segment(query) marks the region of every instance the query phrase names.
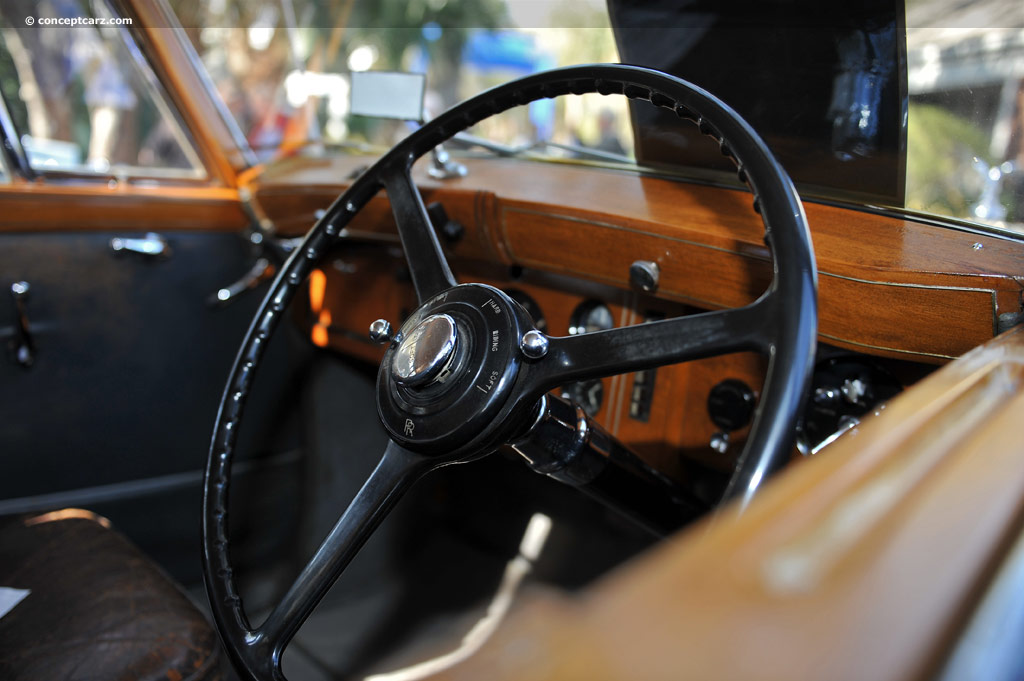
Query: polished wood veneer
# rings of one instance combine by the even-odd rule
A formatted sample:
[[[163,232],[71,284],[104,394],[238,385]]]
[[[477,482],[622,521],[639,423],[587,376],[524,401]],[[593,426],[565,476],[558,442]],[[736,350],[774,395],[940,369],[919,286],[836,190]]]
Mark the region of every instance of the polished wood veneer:
[[[166,229],[241,231],[249,222],[235,190],[211,187],[142,187],[130,185],[99,187],[90,183],[63,185],[44,183],[20,183],[0,186],[0,233],[22,231],[73,231],[85,229],[111,229],[142,232]]]
[[[472,159],[468,177],[443,183],[416,174],[425,202],[442,201],[449,215],[468,228],[464,239],[449,249],[457,274],[461,259],[518,265],[559,272],[627,289],[629,264],[636,259],[655,260],[663,270],[658,296],[708,309],[738,306],[759,296],[770,279],[771,267],[759,217],[752,210],[750,193],[641,176],[629,172],[499,159]],[[806,208],[819,268],[821,341],[875,355],[942,363],[995,336],[999,315],[1020,313],[1024,266],[1019,242],[943,228],[916,221],[808,202]],[[371,163],[373,158],[349,157],[312,160],[292,159],[269,169],[251,188],[264,213],[286,234],[303,234],[315,220],[315,211],[325,208],[347,185],[346,177]],[[386,199],[381,193],[350,227],[354,237],[394,241],[395,234]]]
[[[742,380],[759,393],[765,376],[767,360],[756,353],[739,353],[658,368],[653,375],[653,395],[647,420],[634,419],[628,413],[637,375],[631,373],[602,379],[603,404],[595,416],[602,425],[660,471],[680,479],[684,477],[685,462],[694,460],[724,472],[730,471],[746,437],[748,427],[732,433],[730,450],[725,454],[716,453],[707,446],[717,429],[708,415],[706,401],[711,388],[726,377]],[[377,245],[353,244],[340,247],[327,257],[313,275],[308,309],[296,310],[298,325],[309,330],[313,343],[379,365],[384,349],[370,341],[366,330],[375,319],[382,317],[398,324],[417,307],[413,288],[404,276],[404,259],[397,248]],[[519,279],[504,275],[483,263],[467,263],[466,280],[492,285],[508,292],[521,291],[539,303],[550,335],[567,336],[573,311],[584,301],[597,300],[608,306],[617,327],[641,323],[647,314],[674,316],[694,311],[683,304],[663,301],[616,288],[527,271]]]

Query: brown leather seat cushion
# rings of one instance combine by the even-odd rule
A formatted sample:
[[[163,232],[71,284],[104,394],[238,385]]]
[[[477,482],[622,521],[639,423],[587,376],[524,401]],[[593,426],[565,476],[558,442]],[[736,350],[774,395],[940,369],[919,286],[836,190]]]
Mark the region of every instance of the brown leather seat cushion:
[[[0,586],[31,590],[30,594],[0,620],[0,679],[43,681],[51,679],[113,681],[124,680],[199,681],[220,678],[220,643],[205,618],[164,573],[102,518],[85,511],[72,509],[46,514],[0,520]]]

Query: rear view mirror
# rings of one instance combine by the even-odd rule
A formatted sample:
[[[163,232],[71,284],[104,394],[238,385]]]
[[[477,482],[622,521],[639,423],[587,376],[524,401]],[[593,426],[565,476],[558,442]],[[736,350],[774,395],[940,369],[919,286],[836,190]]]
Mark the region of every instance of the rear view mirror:
[[[425,74],[378,71],[358,71],[351,73],[351,95],[350,110],[352,114],[373,117],[422,122],[423,116],[425,85]]]
[[[379,71],[356,71],[351,73],[350,98],[350,113],[357,115],[417,122],[424,125],[425,74]],[[439,145],[433,149],[428,173],[436,179],[451,179],[463,177],[468,173],[465,166],[450,158],[443,146]]]

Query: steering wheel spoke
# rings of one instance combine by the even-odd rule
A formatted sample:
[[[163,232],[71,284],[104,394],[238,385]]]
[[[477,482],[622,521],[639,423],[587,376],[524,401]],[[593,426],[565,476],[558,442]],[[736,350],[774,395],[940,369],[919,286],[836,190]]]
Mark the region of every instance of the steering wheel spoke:
[[[252,636],[253,644],[270,652],[275,667],[279,668],[281,655],[291,639],[373,532],[416,481],[437,465],[430,460],[405,449],[390,441],[380,462],[278,604]]]
[[[455,281],[422,199],[412,179],[410,167],[399,165],[390,169],[382,174],[382,181],[389,199],[418,300],[422,303],[442,291],[456,285]]]
[[[771,296],[766,296],[747,306],[649,322],[642,324],[570,336],[550,338],[548,351],[544,359],[528,369],[527,390],[538,396],[560,385],[576,381],[597,378],[734,352],[754,350],[767,354],[770,350],[772,333],[765,333],[773,328]]]

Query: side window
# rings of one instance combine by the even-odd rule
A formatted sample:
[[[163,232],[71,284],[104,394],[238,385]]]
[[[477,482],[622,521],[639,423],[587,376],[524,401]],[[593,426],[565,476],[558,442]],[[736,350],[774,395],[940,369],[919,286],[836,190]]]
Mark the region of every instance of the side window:
[[[207,175],[187,135],[176,119],[156,79],[131,39],[126,20],[117,17],[105,0],[4,0],[0,5],[0,90],[30,165],[38,172],[58,171],[121,176],[202,179]]]

